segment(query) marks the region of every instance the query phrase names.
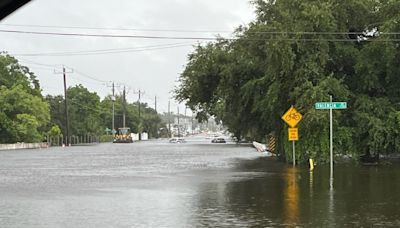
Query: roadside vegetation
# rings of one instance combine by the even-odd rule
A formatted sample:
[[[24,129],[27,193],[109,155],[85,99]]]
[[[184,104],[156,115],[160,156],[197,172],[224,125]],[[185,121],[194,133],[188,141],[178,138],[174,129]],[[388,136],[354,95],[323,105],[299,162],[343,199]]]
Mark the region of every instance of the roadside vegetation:
[[[224,39],[199,45],[188,57],[188,62],[180,78],[180,85],[175,91],[177,99],[186,103],[197,115],[197,120],[205,120],[211,115],[221,120],[238,139],[244,138],[266,142],[267,135],[274,135],[278,140],[277,152],[284,159],[291,160],[291,146],[287,139],[287,126],[280,118],[291,105],[298,109],[303,115],[303,120],[298,124],[300,139],[296,144],[297,160],[302,161],[311,156],[322,162],[329,160],[329,111],[315,110],[314,103],[322,101],[328,101],[331,94],[334,101],[348,101],[348,109],[334,112],[334,146],[336,154],[356,157],[367,152],[387,154],[400,152],[400,47],[399,43],[400,33],[400,3],[396,1],[354,0],[343,1],[295,0],[282,0],[274,1],[254,0],[257,17],[251,24],[237,28],[235,35],[236,39]]]
[[[24,66],[19,63],[17,59],[5,53],[0,55],[0,143],[33,142],[40,142],[46,140],[46,136],[55,137],[66,136],[66,129],[64,96],[60,95],[43,97],[39,82],[34,73]],[[91,92],[81,84],[67,89],[69,121],[69,131],[71,136],[84,136],[91,135],[96,136],[107,135],[111,135],[112,117],[112,103],[111,96],[107,96],[102,100],[95,92]],[[146,103],[141,103],[141,117],[139,120],[138,106],[138,102],[126,104],[126,125],[131,128],[132,132],[148,132],[150,137],[156,137],[158,132],[158,128],[165,127],[156,111],[148,106]],[[122,127],[122,112],[123,114],[122,96],[117,95],[115,103],[115,128]],[[111,136],[102,136],[102,141],[110,139]],[[59,94],[63,94],[62,90]]]

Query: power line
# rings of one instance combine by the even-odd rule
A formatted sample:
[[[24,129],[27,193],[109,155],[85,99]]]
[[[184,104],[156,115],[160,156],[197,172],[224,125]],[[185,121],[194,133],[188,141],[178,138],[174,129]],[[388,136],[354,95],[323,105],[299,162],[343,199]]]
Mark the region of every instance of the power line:
[[[84,80],[81,79],[81,78],[71,75],[70,74],[69,78],[74,81],[76,82],[80,82],[85,84],[89,84],[97,86],[102,85],[104,86],[105,84],[106,83],[92,82]]]
[[[61,67],[64,65],[60,64],[47,64],[33,61],[26,59],[18,58],[24,62],[27,62],[28,64],[32,64],[46,67],[51,68],[59,67],[60,65]],[[101,80],[95,77],[89,75],[81,71],[76,69],[77,68],[73,68],[75,73],[76,73],[82,76],[98,82],[105,83],[109,82],[107,81]],[[72,69],[71,67],[68,68]]]
[[[81,51],[61,52],[39,53],[16,53],[12,55],[16,56],[75,56],[90,55],[111,54],[119,53],[147,51],[165,49],[178,47],[189,46],[194,45],[191,43],[174,43],[172,44],[167,44],[155,45],[140,47],[123,48],[109,49],[101,49],[93,50]]]
[[[0,32],[5,33],[9,33],[28,34],[43,35],[64,36],[70,36],[87,37],[91,37],[112,38],[126,38],[147,39],[166,39],[187,40],[215,40],[218,38],[212,37],[187,37],[165,36],[158,36],[136,35],[122,35],[104,34],[100,34],[78,33],[71,33],[49,32],[28,31],[18,30],[0,30]]]
[[[34,61],[22,58],[17,59],[20,61],[22,60],[23,62],[27,62],[27,63],[36,65],[43,66],[51,68],[60,67],[60,68],[64,65],[60,64],[49,64],[41,63]]]
[[[170,32],[193,33],[232,33],[232,31],[224,30],[203,30],[181,29],[155,29],[133,28],[122,28],[100,27],[74,26],[47,25],[39,25],[25,24],[27,25],[19,24],[0,24],[0,26],[15,27],[47,28],[64,29],[76,29],[83,30],[81,29],[92,30],[99,30],[122,31],[134,31],[157,32]],[[305,31],[246,31],[246,33],[255,34],[314,34],[337,35],[352,35],[363,34],[365,31],[341,32],[328,32],[330,31],[325,32]],[[388,33],[380,33],[381,34],[389,34],[393,35],[396,34],[400,34],[400,32]]]
[[[379,39],[367,39],[361,40],[338,38],[286,38],[276,37],[254,38],[249,39],[245,38],[235,38],[213,37],[193,37],[171,36],[160,36],[138,35],[126,35],[104,34],[75,33],[46,32],[31,31],[15,30],[0,30],[0,32],[5,33],[29,34],[40,35],[64,36],[87,37],[115,38],[123,38],[146,39],[175,40],[195,40],[212,41],[216,41],[222,39],[230,41],[240,40],[247,41],[292,41],[315,42],[344,42],[367,41],[390,42],[396,42],[400,41],[400,39],[393,38]],[[335,34],[340,35],[350,34],[349,32],[343,33],[338,33],[306,32],[271,32],[267,34],[280,34],[280,35],[292,33],[298,35],[306,34],[317,35],[328,34],[332,35]],[[397,33],[379,33],[382,35],[396,35],[400,34],[400,33],[396,32]]]
[[[97,81],[103,83],[107,83],[108,81],[101,80],[91,76],[78,70],[77,71],[74,67],[76,73],[84,77]]]
[[[46,28],[67,29],[77,29],[96,30],[100,30],[121,31],[135,31],[156,32],[170,32],[191,33],[206,33],[204,32],[213,33],[231,33],[231,31],[223,30],[199,30],[177,29],[154,29],[132,28],[120,28],[100,27],[96,27],[74,26],[64,26],[42,25],[35,25],[9,24],[0,24],[0,26],[17,27],[25,27],[42,28]]]

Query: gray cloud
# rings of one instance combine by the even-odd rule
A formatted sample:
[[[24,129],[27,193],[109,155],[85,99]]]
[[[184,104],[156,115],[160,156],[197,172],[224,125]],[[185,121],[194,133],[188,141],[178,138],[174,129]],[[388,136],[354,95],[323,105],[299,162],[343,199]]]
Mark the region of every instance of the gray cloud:
[[[98,0],[66,0],[62,1],[46,0],[37,0],[28,4],[0,22],[0,29],[13,29],[39,31],[121,34],[138,35],[150,35],[204,37],[216,36],[217,31],[232,31],[235,27],[249,22],[254,18],[252,6],[245,0],[221,0],[217,1],[207,0],[117,0],[112,1]],[[132,102],[138,98],[131,92],[140,89],[146,91],[145,101],[152,105],[151,99],[158,95],[159,110],[166,111],[170,92],[176,84],[176,80],[184,68],[188,55],[192,49],[191,44],[196,44],[197,40],[188,41],[188,46],[167,49],[102,55],[66,56],[49,57],[49,56],[17,57],[37,74],[45,94],[62,94],[61,75],[54,74],[52,68],[33,64],[29,61],[51,64],[65,64],[102,81],[117,81],[128,85],[132,88],[128,98]],[[11,34],[0,33],[0,50],[6,51],[11,54],[20,53],[34,53],[76,51],[134,47],[184,42],[186,41],[113,38],[64,37],[33,35]],[[213,31],[211,32],[190,32],[144,31],[125,31],[42,28],[28,28],[5,26],[8,24],[70,26],[112,28],[126,28]],[[74,73],[68,79],[69,86],[80,83],[103,97],[110,93],[110,89],[102,83]]]

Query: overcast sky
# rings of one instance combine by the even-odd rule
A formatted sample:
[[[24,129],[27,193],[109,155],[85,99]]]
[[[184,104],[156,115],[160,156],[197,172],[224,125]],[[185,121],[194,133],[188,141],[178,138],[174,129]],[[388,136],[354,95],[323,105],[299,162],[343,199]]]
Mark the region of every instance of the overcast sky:
[[[62,64],[73,69],[73,73],[67,75],[67,86],[81,84],[97,94],[102,98],[111,93],[111,81],[127,86],[128,92],[127,98],[129,102],[137,101],[138,97],[137,93],[140,89],[146,93],[142,96],[142,102],[146,102],[154,108],[154,97],[157,96],[157,110],[162,112],[167,111],[168,100],[172,97],[172,91],[177,84],[176,82],[187,61],[187,56],[193,49],[192,45],[205,41],[193,40],[119,38],[41,35],[9,33],[0,32],[0,50],[5,51],[19,59],[22,64],[28,66],[37,76],[40,81],[44,95],[49,94],[55,95],[63,94],[62,74],[54,74],[54,70],[61,72]],[[229,37],[232,31],[240,25],[245,25],[254,19],[254,9],[248,0],[117,0],[110,1],[99,0],[34,0],[7,17],[0,22],[0,30],[12,30],[71,33],[160,36],[189,37],[213,37],[218,34],[224,37]],[[99,54],[98,51],[107,50],[108,54]],[[171,109],[176,109],[177,105],[173,101]],[[88,51],[96,51],[96,54],[88,54]],[[39,27],[31,25],[50,26],[48,27]],[[122,87],[116,90],[121,93]]]

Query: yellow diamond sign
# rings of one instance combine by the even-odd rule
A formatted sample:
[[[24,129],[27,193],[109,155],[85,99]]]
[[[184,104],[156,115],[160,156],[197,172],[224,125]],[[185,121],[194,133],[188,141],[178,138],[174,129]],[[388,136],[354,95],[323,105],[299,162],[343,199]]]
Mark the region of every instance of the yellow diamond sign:
[[[289,126],[293,128],[301,121],[302,117],[301,113],[300,113],[292,106],[282,117],[282,118]]]

